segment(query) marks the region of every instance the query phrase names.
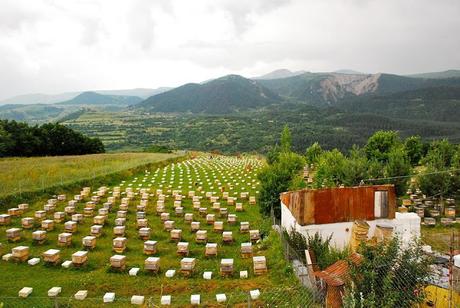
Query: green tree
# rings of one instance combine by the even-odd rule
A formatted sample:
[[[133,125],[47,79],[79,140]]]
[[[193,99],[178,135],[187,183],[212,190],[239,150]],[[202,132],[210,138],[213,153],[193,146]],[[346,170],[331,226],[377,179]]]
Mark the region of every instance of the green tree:
[[[312,164],[316,165],[318,161],[319,158],[323,152],[323,150],[317,141],[310,146],[307,148],[306,153],[306,161],[308,164]]]
[[[363,150],[355,146],[354,145],[346,162],[344,169],[344,184],[348,186],[356,186],[360,184],[362,180],[369,178],[368,171],[369,167],[367,158]]]
[[[432,148],[425,159],[426,169],[423,174],[418,177],[418,182],[421,189],[424,193],[430,196],[445,196],[451,189],[452,180],[449,171],[448,173],[449,167],[445,165],[446,161],[444,160],[446,159],[442,152],[435,148]]]
[[[388,183],[394,184],[397,196],[401,196],[404,195],[407,189],[409,180],[406,176],[410,175],[411,171],[411,165],[406,153],[402,147],[394,147],[388,155],[388,162],[385,167],[385,177],[391,178],[392,176],[397,178],[387,180]]]
[[[287,152],[291,151],[292,141],[292,136],[289,127],[286,125],[285,125],[281,134],[280,143],[281,151],[283,152]]]
[[[414,166],[418,165],[423,155],[423,143],[420,136],[411,136],[406,139],[404,143],[404,147],[408,157],[412,166]]]
[[[280,153],[280,148],[277,143],[269,151],[266,156],[267,162],[270,166],[271,165],[278,161]]]
[[[324,186],[329,187],[335,187],[346,182],[346,174],[347,160],[345,156],[337,149],[333,149],[332,151],[326,151],[320,156],[316,170],[315,183],[316,188],[320,188]]]
[[[400,145],[401,141],[397,132],[393,131],[378,131],[369,138],[365,147],[366,154],[369,160],[376,160],[384,163],[388,161],[388,156],[393,148]]]

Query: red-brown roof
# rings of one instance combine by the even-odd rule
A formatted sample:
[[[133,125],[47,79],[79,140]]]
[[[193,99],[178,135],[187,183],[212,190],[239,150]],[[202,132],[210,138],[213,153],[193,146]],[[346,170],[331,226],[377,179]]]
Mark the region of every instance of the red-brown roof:
[[[349,278],[349,262],[345,260],[339,260],[333,264],[322,271],[314,272],[314,275],[324,280],[328,285],[333,286],[339,286],[344,285]],[[349,256],[348,260],[354,264],[358,264],[362,261],[362,257],[359,253],[354,253]]]

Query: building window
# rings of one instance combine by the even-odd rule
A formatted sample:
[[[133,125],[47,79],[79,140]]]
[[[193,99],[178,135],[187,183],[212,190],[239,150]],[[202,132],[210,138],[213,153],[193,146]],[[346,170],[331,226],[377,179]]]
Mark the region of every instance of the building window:
[[[375,191],[374,196],[374,214],[375,218],[387,218],[388,216],[388,207],[389,209],[388,202],[388,191]]]

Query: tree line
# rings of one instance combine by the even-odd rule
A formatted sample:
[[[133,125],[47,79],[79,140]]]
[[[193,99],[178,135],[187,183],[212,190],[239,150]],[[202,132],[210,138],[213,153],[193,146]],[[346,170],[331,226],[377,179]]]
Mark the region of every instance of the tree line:
[[[101,153],[105,152],[105,148],[100,139],[88,137],[65,126],[57,123],[49,123],[41,125],[30,126],[26,123],[4,120],[0,120],[0,157],[10,157],[15,156],[20,157],[43,156],[74,155]]]

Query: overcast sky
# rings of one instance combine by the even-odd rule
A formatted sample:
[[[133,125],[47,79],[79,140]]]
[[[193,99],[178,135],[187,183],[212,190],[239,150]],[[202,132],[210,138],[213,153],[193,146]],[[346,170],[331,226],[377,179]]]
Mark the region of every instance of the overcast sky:
[[[188,82],[197,82],[232,73],[251,77],[282,68],[294,70],[329,71],[346,68],[366,72],[412,73],[460,68],[460,0],[163,0],[0,0],[0,99],[20,94],[35,93],[57,93],[66,91],[146,87],[175,86]]]

